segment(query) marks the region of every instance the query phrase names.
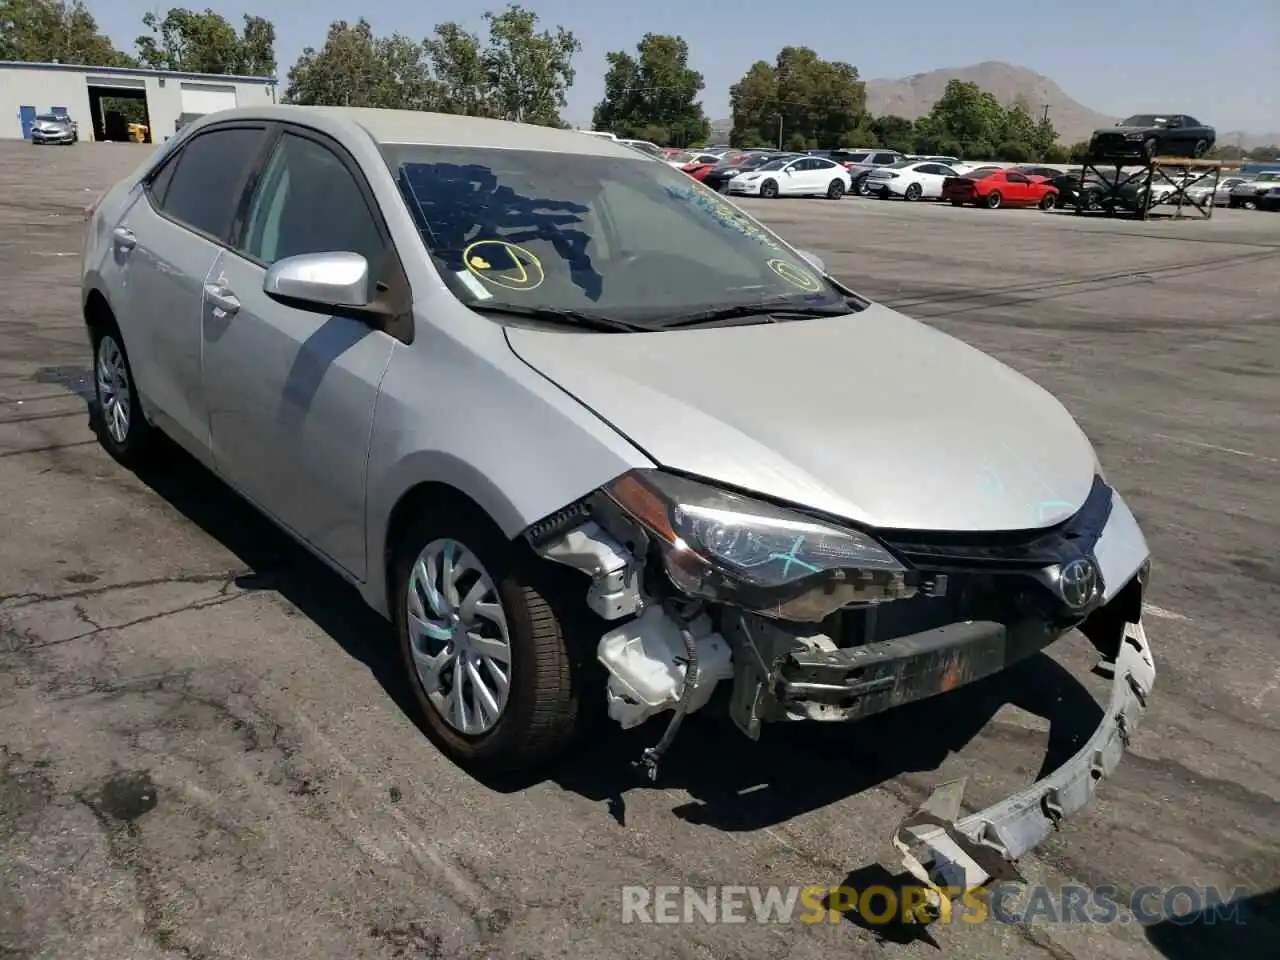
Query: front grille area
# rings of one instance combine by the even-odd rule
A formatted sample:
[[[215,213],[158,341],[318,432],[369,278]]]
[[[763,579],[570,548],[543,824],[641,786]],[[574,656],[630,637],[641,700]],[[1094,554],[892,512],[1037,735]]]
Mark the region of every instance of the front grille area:
[[[984,533],[878,530],[875,535],[915,569],[940,571],[965,570],[1027,570],[1047,567],[1091,553],[1111,514],[1113,492],[1101,477],[1095,477],[1091,490],[1080,510],[1066,521],[1049,528]]]

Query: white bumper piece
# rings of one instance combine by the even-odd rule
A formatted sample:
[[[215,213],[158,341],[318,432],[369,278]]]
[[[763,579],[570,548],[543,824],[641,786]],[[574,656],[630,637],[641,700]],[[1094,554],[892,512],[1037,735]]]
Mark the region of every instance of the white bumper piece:
[[[1115,664],[1109,704],[1096,732],[1068,762],[1026,789],[958,821],[965,778],[942,784],[919,809],[899,825],[892,842],[902,855],[904,867],[932,893],[935,908],[943,896],[953,897],[994,879],[1005,879],[1011,862],[1039,845],[1062,820],[1090,803],[1099,783],[1113,772],[1142,717],[1154,685],[1155,669],[1143,625],[1128,624]]]

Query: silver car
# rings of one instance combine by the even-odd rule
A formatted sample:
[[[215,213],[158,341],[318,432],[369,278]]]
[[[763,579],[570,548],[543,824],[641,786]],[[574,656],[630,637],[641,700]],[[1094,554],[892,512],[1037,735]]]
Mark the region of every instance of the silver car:
[[[78,142],[78,124],[65,114],[51,114],[36,115],[31,130],[31,140],[33,144],[55,144],[70,145]]]
[[[463,765],[494,769],[530,766],[565,748],[593,707],[628,727],[665,714],[666,732],[641,758],[653,774],[686,714],[723,708],[752,739],[766,722],[855,720],[992,675],[1080,626],[1115,677],[1104,720],[1071,761],[1024,791],[943,830],[915,825],[925,849],[975,879],[974,842],[1019,857],[1090,796],[1114,766],[1144,710],[1155,676],[1141,617],[1149,549],[1126,503],[1104,478],[1090,443],[1065,408],[1031,381],[963,342],[861,297],[732,203],[663,163],[609,140],[503,121],[396,111],[275,107],[217,112],[186,127],[93,209],[84,254],[82,303],[94,360],[101,443],[123,463],[158,454],[153,433],[164,431],[356,587],[394,626],[414,692],[434,742]]]

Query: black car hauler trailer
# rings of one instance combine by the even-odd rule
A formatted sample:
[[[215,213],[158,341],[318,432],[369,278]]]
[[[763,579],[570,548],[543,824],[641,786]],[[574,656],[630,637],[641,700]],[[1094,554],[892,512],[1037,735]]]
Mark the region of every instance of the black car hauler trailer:
[[[1152,157],[1144,163],[1134,163],[1132,156],[1098,155],[1083,158],[1080,174],[1081,185],[1091,173],[1099,188],[1094,194],[1096,206],[1086,206],[1083,190],[1074,208],[1077,214],[1100,212],[1110,216],[1124,216],[1146,220],[1158,206],[1156,214],[1175,218],[1209,219],[1213,215],[1214,199],[1223,171],[1239,169],[1238,163],[1167,156]],[[1190,188],[1212,183],[1213,191],[1202,202],[1187,193]],[[1157,205],[1150,202],[1153,188],[1169,185],[1173,190]]]

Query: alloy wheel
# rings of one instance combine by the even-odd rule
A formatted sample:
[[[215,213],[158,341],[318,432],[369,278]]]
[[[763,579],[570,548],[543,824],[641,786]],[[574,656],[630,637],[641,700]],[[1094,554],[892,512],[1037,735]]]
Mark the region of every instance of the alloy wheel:
[[[96,387],[104,425],[114,442],[121,445],[125,443],[130,429],[131,415],[129,376],[123,353],[113,336],[106,333],[99,342],[96,370]]]
[[[496,585],[477,557],[464,545],[452,539],[439,539],[426,544],[412,567],[407,590],[407,623],[415,669],[429,703],[451,727],[468,736],[479,736],[495,728],[506,708],[510,691],[512,654],[509,630]]]

